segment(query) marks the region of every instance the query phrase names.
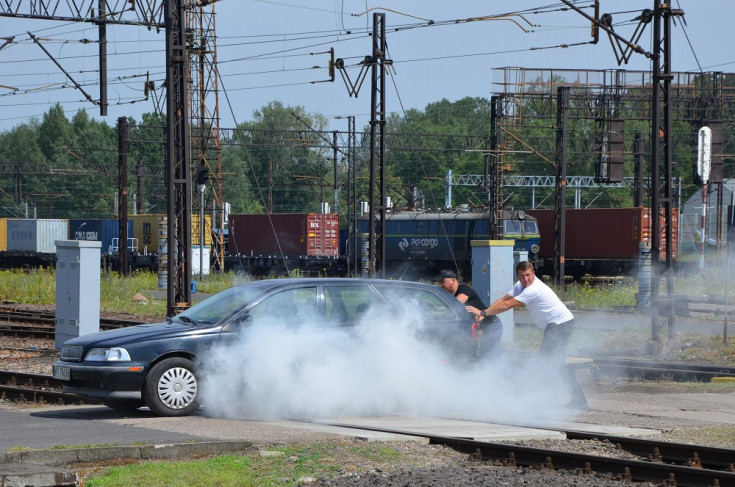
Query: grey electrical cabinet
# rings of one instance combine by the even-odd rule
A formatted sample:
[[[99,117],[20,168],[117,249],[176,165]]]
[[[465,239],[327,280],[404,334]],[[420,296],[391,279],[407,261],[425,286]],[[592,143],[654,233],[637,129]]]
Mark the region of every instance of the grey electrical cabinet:
[[[65,341],[83,335],[99,331],[100,307],[100,283],[101,241],[56,240],[57,263],[56,268],[56,303],[55,326],[55,348],[60,349]]]
[[[472,274],[471,279],[472,287],[478,294],[485,304],[489,306],[498,299],[506,294],[513,285],[515,276],[513,260],[513,250],[514,240],[472,240],[470,244],[472,253]],[[502,342],[513,342],[514,321],[513,310],[497,315],[503,326]]]

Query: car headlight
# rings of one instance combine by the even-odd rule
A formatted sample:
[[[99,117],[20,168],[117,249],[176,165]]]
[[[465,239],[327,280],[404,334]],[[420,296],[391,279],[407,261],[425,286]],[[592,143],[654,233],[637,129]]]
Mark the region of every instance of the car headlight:
[[[534,244],[534,245],[531,246],[530,249],[533,254],[537,254],[539,250],[539,246]]]
[[[92,348],[87,354],[85,358],[86,361],[131,361],[129,353],[124,348],[116,347],[111,348]]]

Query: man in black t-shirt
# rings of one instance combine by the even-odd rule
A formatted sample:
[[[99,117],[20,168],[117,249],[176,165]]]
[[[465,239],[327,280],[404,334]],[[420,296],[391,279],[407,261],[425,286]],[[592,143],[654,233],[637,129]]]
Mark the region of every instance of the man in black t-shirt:
[[[472,330],[472,337],[478,341],[482,335],[482,348],[478,347],[478,354],[483,358],[498,358],[500,351],[500,343],[503,331],[501,321],[495,316],[488,316],[486,317],[475,317],[476,322]],[[486,309],[487,307],[477,293],[468,285],[459,283],[455,272],[446,268],[440,272],[436,279],[441,287],[456,297],[459,301],[467,306],[473,306],[479,309]]]

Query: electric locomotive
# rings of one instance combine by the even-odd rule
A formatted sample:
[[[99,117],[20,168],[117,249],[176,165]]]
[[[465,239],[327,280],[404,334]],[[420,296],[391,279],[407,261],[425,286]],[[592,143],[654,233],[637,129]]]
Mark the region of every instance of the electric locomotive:
[[[385,237],[385,263],[386,275],[392,277],[433,277],[443,268],[457,269],[465,278],[471,275],[471,240],[490,240],[490,229],[489,214],[485,212],[398,212],[387,214],[384,231]],[[502,230],[501,239],[514,239],[514,251],[524,251],[528,253],[528,261],[536,261],[538,257],[540,237],[537,220],[522,210],[503,210]],[[363,214],[357,221],[359,239],[363,248],[367,246],[368,216]]]

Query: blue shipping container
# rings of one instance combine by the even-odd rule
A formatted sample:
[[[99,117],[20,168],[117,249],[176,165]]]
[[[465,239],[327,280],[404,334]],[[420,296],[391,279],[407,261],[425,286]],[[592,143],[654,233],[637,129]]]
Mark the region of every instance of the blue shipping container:
[[[69,226],[69,240],[78,240],[101,241],[101,254],[110,254],[115,253],[112,249],[114,239],[119,239],[119,221],[115,219],[71,219]],[[128,221],[128,241],[130,242],[133,237],[133,221]]]

